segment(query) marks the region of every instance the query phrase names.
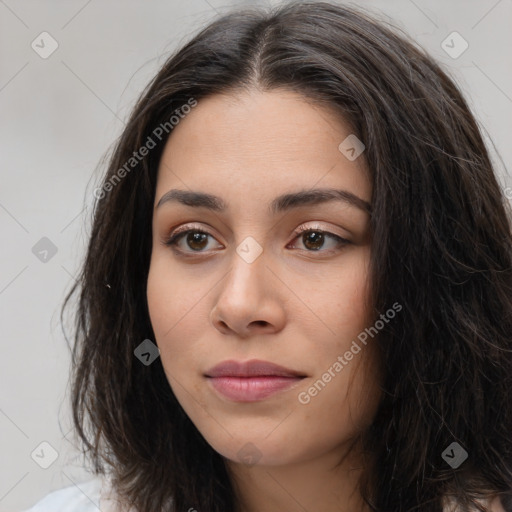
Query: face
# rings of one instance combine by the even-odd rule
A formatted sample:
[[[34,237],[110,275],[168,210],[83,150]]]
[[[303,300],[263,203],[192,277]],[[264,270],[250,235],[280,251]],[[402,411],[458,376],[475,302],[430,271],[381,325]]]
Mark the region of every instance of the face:
[[[314,105],[295,92],[281,91],[215,95],[199,101],[196,107],[175,126],[167,142],[159,167],[153,218],[153,244],[147,290],[150,317],[166,376],[178,401],[206,440],[217,452],[232,461],[274,466],[303,461],[340,449],[371,422],[378,403],[378,360],[370,337],[365,345],[357,337],[372,324],[368,315],[369,215],[363,204],[371,202],[371,185],[362,156],[353,160],[353,152],[343,153],[338,147],[352,132],[332,111]],[[322,197],[311,195],[294,200],[293,194],[319,189],[344,192]],[[238,362],[216,372],[211,369],[226,361]],[[177,191],[212,195],[217,198],[180,195]],[[243,365],[255,361],[272,363],[285,369],[259,364]],[[291,194],[287,201],[276,198]]]

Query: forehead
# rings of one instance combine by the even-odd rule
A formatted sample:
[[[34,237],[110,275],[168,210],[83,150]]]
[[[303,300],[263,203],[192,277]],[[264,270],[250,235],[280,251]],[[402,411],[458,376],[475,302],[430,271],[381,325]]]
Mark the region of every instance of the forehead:
[[[279,192],[316,187],[340,187],[350,189],[369,203],[371,195],[371,187],[363,156],[351,162],[337,148],[352,132],[350,127],[335,111],[315,104],[293,91],[276,90],[269,92],[254,91],[214,95],[200,100],[195,108],[174,127],[165,147],[159,166],[156,199],[173,187],[199,189],[225,197],[231,195],[238,197],[242,194],[266,201]]]

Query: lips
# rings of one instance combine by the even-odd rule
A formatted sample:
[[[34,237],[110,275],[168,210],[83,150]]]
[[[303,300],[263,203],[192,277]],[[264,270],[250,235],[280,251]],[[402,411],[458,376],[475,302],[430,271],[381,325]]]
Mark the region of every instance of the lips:
[[[208,370],[205,375],[207,377],[239,377],[243,378],[254,377],[297,377],[301,378],[307,376],[303,373],[289,369],[267,361],[253,360],[245,362],[238,362],[233,360],[229,360],[221,363]]]
[[[212,388],[224,398],[236,402],[254,402],[263,400],[279,392],[295,387],[306,375],[300,372],[283,367],[266,361],[253,360],[248,362],[226,361],[221,363],[206,372],[205,376]]]

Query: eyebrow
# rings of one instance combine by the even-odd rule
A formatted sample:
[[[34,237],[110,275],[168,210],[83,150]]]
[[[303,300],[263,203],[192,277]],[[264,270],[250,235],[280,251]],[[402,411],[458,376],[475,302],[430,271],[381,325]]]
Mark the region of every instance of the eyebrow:
[[[346,204],[360,209],[371,214],[371,205],[366,201],[349,191],[326,188],[322,189],[317,189],[303,190],[278,196],[270,204],[269,210],[271,214],[275,215],[282,212],[306,206],[320,204],[335,201],[340,201]],[[212,211],[219,212],[223,212],[228,209],[227,204],[220,197],[210,194],[201,192],[176,189],[172,189],[164,194],[157,203],[156,209],[166,203],[177,202],[190,207],[205,208]]]

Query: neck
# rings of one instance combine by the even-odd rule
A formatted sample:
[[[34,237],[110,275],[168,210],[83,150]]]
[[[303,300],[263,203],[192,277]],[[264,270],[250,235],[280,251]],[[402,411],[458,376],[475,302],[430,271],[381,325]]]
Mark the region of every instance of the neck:
[[[351,450],[345,446],[340,446],[338,450],[333,450],[315,458],[282,465],[263,466],[259,465],[249,466],[228,461],[228,470],[232,477],[238,501],[237,512],[283,512],[304,512],[312,510],[322,510],[322,512],[365,512],[370,510],[361,498],[358,484],[363,468],[362,456],[353,446]]]

